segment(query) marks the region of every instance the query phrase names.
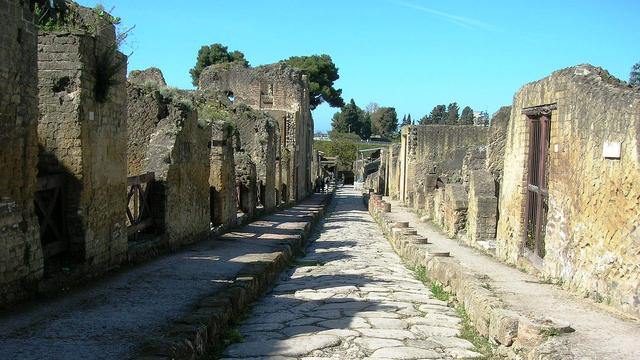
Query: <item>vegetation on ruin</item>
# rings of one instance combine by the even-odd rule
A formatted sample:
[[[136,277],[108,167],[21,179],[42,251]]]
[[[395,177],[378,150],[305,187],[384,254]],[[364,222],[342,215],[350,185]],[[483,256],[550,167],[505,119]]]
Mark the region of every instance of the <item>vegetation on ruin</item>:
[[[244,53],[237,50],[229,51],[227,46],[217,43],[206,46],[202,46],[198,52],[196,63],[194,68],[190,69],[190,73],[192,78],[192,82],[194,86],[198,85],[199,78],[203,70],[210,65],[228,63],[233,63],[240,64],[243,66],[248,67],[249,63],[246,59]]]
[[[634,64],[631,70],[629,78],[629,84],[632,86],[640,86],[640,62]]]
[[[495,348],[488,339],[480,335],[476,330],[468,314],[462,305],[455,306],[455,309],[457,314],[462,320],[460,324],[461,326],[459,337],[468,341],[474,345],[475,351],[483,355],[483,359],[491,360],[494,359],[499,359],[503,358],[493,352]]]
[[[35,20],[40,32],[67,31],[79,31],[88,33],[94,35],[97,33],[98,21],[104,20],[113,25],[117,25],[121,23],[121,18],[113,16],[105,10],[104,5],[98,4],[92,9],[93,19],[90,17],[82,16],[79,5],[73,2],[61,1],[36,0],[32,1]]]
[[[494,353],[495,347],[490,343],[488,339],[480,335],[476,330],[468,314],[462,305],[458,304],[455,308],[457,315],[461,318],[460,329],[460,333],[459,337],[472,343],[475,347],[474,351],[483,355],[482,359],[501,359],[501,357]],[[415,277],[429,287],[434,297],[439,300],[448,302],[453,298],[453,294],[446,291],[442,285],[430,279],[427,269],[423,266],[419,266],[415,267],[405,262],[405,266],[414,272]]]
[[[346,106],[342,97],[342,90],[334,88],[334,82],[339,79],[338,69],[329,55],[323,54],[322,55],[302,56],[293,56],[286,60],[282,60],[281,62],[299,70],[308,75],[309,87],[310,106],[312,110],[324,102],[328,104],[332,107],[341,107]]]
[[[110,90],[115,86],[119,85],[121,81],[117,79],[117,75],[126,67],[126,58],[122,56],[118,56],[117,50],[115,44],[102,51],[96,58],[94,74],[95,79],[94,90],[94,96],[96,101],[103,104],[108,99]]]

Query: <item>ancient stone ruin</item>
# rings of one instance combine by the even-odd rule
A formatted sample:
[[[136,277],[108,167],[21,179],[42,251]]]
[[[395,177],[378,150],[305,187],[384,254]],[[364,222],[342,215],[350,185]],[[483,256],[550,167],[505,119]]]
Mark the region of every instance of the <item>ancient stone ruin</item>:
[[[385,186],[379,193],[401,200],[438,226],[449,236],[490,252],[503,261],[532,271],[601,302],[606,302],[632,314],[640,314],[638,292],[639,260],[636,249],[640,234],[636,225],[640,222],[638,184],[640,180],[640,154],[638,150],[640,93],[609,75],[605,70],[589,65],[580,65],[555,72],[546,78],[526,85],[516,94],[512,107],[502,107],[494,116],[488,128],[469,126],[407,126],[402,129],[402,144],[390,146],[386,156]],[[372,173],[367,180],[376,192],[379,173]]]
[[[306,76],[281,64],[252,68],[206,68],[199,91],[186,91],[168,87],[160,68],[132,71],[127,79],[127,58],[118,51],[113,18],[102,10],[85,8],[70,2],[55,2],[63,6],[54,30],[38,33],[31,5],[2,0],[0,10],[4,30],[0,36],[1,144],[0,164],[5,170],[0,175],[0,306],[46,291],[53,290],[103,273],[126,263],[140,261],[214,235],[253,218],[299,201],[311,193],[311,136],[313,132]]]
[[[313,122],[311,118],[307,80],[305,75],[283,64],[276,64],[247,69],[241,65],[224,64],[207,67],[200,76],[199,87],[201,91],[213,91],[224,94],[235,103],[245,104],[256,110],[264,111],[277,121],[280,137],[279,141],[281,148],[280,155],[276,160],[276,172],[281,173],[281,187],[279,197],[285,201],[295,201],[303,198],[311,192],[311,177],[310,170],[312,159]]]

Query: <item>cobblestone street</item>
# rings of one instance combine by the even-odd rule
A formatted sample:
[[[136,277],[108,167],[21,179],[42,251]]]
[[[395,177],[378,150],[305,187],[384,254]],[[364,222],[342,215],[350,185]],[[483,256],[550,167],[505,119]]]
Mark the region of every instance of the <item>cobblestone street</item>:
[[[350,188],[343,188],[337,193],[332,209],[313,235],[305,257],[300,258],[291,270],[284,274],[275,287],[252,307],[250,315],[238,328],[244,341],[228,346],[223,356],[227,358],[256,358],[265,357],[310,359],[315,358],[355,359],[370,358],[409,359],[453,358],[479,357],[471,343],[458,337],[461,319],[442,301],[436,299],[421,281],[416,280],[412,272],[404,266],[367,212],[359,195]]]

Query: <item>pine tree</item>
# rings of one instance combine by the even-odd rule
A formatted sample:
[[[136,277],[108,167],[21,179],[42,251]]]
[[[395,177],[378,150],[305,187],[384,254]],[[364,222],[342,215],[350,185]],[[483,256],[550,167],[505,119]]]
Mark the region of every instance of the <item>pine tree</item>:
[[[453,102],[448,105],[446,113],[446,118],[445,123],[448,125],[454,125],[458,124],[459,116],[459,108],[456,102]]]
[[[459,122],[462,125],[473,125],[474,123],[474,114],[473,109],[468,106],[466,106],[462,111]]]
[[[633,66],[631,72],[630,71],[629,84],[632,86],[640,86],[640,62],[639,62],[634,65]]]

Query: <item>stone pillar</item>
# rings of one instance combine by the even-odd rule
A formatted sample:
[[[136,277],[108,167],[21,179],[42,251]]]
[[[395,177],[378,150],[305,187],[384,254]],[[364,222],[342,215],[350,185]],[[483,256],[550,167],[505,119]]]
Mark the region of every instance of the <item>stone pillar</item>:
[[[210,200],[211,220],[214,226],[235,224],[237,212],[237,207],[235,197],[235,173],[233,143],[231,133],[232,131],[231,126],[228,122],[220,121],[214,121],[211,125],[211,163],[209,181],[211,196]]]
[[[495,183],[491,174],[485,170],[476,170],[470,172],[469,179],[469,196],[467,220],[467,233],[469,242],[475,242],[481,240],[489,240],[495,238],[497,219],[497,199],[495,195]]]
[[[34,211],[34,192],[36,188],[37,140],[36,130],[38,109],[37,100],[37,38],[33,15],[29,9],[29,2],[20,2],[13,0],[0,0],[0,22],[2,26],[0,33],[0,169],[0,250],[0,304],[16,301],[19,296],[22,283],[34,281],[43,276],[43,260],[39,234],[38,221]]]
[[[127,157],[126,57],[116,50],[114,26],[104,20],[95,20],[100,22],[96,28],[98,33],[88,34],[59,32],[40,35],[38,39],[38,61],[40,118],[38,128],[40,147],[39,167],[40,175],[62,174],[65,178],[64,217],[68,222],[69,256],[92,269],[105,269],[122,262],[126,257],[127,250],[126,205],[127,175]],[[89,16],[93,16],[93,10],[80,8],[89,12]]]

